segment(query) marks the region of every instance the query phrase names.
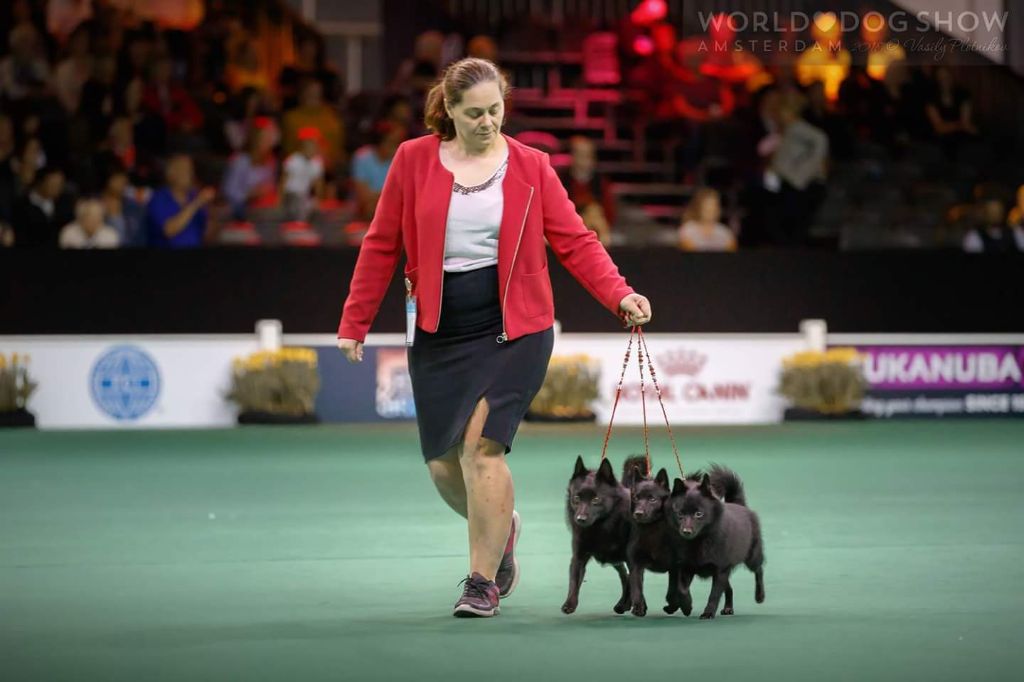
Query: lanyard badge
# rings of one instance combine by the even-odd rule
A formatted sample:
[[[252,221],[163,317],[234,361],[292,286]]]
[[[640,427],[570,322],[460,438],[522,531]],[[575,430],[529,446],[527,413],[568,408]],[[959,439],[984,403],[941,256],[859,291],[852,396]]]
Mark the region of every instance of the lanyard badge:
[[[406,338],[405,340],[406,346],[412,346],[414,341],[417,314],[416,303],[416,297],[412,292],[412,283],[409,278],[405,278],[406,292],[406,301],[405,305],[406,315]]]

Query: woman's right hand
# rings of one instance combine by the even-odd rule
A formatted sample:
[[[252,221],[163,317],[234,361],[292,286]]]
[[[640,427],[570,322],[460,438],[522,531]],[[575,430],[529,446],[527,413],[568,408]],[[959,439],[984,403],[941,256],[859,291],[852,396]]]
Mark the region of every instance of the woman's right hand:
[[[338,348],[343,352],[350,363],[362,362],[363,358],[363,343],[353,339],[339,338],[337,344]]]

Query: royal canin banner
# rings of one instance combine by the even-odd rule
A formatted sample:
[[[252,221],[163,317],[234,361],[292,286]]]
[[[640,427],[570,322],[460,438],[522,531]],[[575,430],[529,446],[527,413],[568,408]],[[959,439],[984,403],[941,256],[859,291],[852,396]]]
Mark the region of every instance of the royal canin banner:
[[[1008,345],[970,345],[960,346],[938,345],[854,345],[863,358],[863,366],[869,389],[862,406],[863,411],[874,417],[886,418],[904,416],[1024,416],[1024,346]]]
[[[773,423],[781,421],[786,402],[776,393],[783,358],[804,349],[804,341],[799,337],[716,338],[650,334],[645,336],[670,424],[740,424]],[[607,423],[614,401],[629,336],[625,333],[618,337],[563,334],[556,342],[553,355],[586,355],[600,361],[599,397],[591,405],[599,423]],[[646,396],[647,422],[653,426],[664,425],[664,420],[651,379],[645,372],[643,395],[637,361],[637,345],[635,340],[615,417],[615,424],[638,425],[643,423],[643,406],[641,395]]]

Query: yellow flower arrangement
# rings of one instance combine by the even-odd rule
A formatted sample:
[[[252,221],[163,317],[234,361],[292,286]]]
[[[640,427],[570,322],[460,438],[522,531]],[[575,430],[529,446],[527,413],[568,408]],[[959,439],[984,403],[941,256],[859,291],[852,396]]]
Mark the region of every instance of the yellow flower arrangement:
[[[25,408],[28,399],[38,385],[29,378],[27,367],[30,361],[30,356],[12,353],[9,362],[5,355],[0,352],[0,412],[11,412]]]
[[[234,358],[232,365],[232,387],[227,398],[238,404],[242,412],[263,412],[273,414],[296,416],[312,414],[320,384],[316,351],[309,348],[288,347],[275,351],[258,351],[247,356]]]
[[[531,404],[529,412],[534,418],[579,419],[590,419],[594,416],[589,404],[598,396],[598,384],[600,376],[600,362],[596,359],[584,354],[565,356],[553,356],[550,361],[544,383]]]
[[[836,414],[858,410],[866,388],[860,354],[853,348],[831,348],[826,351],[806,351],[797,353],[784,359],[778,392],[790,400],[794,406],[827,414]]]

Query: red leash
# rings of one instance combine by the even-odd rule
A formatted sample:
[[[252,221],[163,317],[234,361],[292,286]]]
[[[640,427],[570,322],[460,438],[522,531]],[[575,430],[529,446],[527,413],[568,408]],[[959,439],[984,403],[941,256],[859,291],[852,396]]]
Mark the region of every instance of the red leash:
[[[607,449],[617,408],[621,395],[624,378],[629,362],[632,350],[633,338],[637,336],[637,351],[640,376],[641,400],[643,419],[643,434],[646,460],[648,475],[652,470],[649,443],[649,428],[647,420],[644,375],[644,355],[647,355],[647,368],[658,399],[681,477],[685,477],[676,441],[673,435],[662,396],[661,390],[657,380],[652,358],[643,335],[642,329],[638,326],[634,326],[631,330],[623,363],[622,372],[620,376],[605,438],[601,456],[602,462],[606,457]]]
[[[621,395],[623,381],[630,357],[632,348],[633,338],[638,327],[633,327],[631,331],[623,364],[622,372],[618,384],[610,418],[604,441],[601,457],[602,462],[606,457],[606,453],[610,437],[615,414]]]
[[[662,397],[661,389],[657,381],[656,375],[651,356],[647,348],[646,343],[642,332],[638,327],[639,339],[639,343],[647,354],[649,364],[648,368],[661,408],[672,447],[675,459],[682,478],[685,478],[684,471],[678,449],[670,424]],[[648,463],[649,472],[651,470]]]

